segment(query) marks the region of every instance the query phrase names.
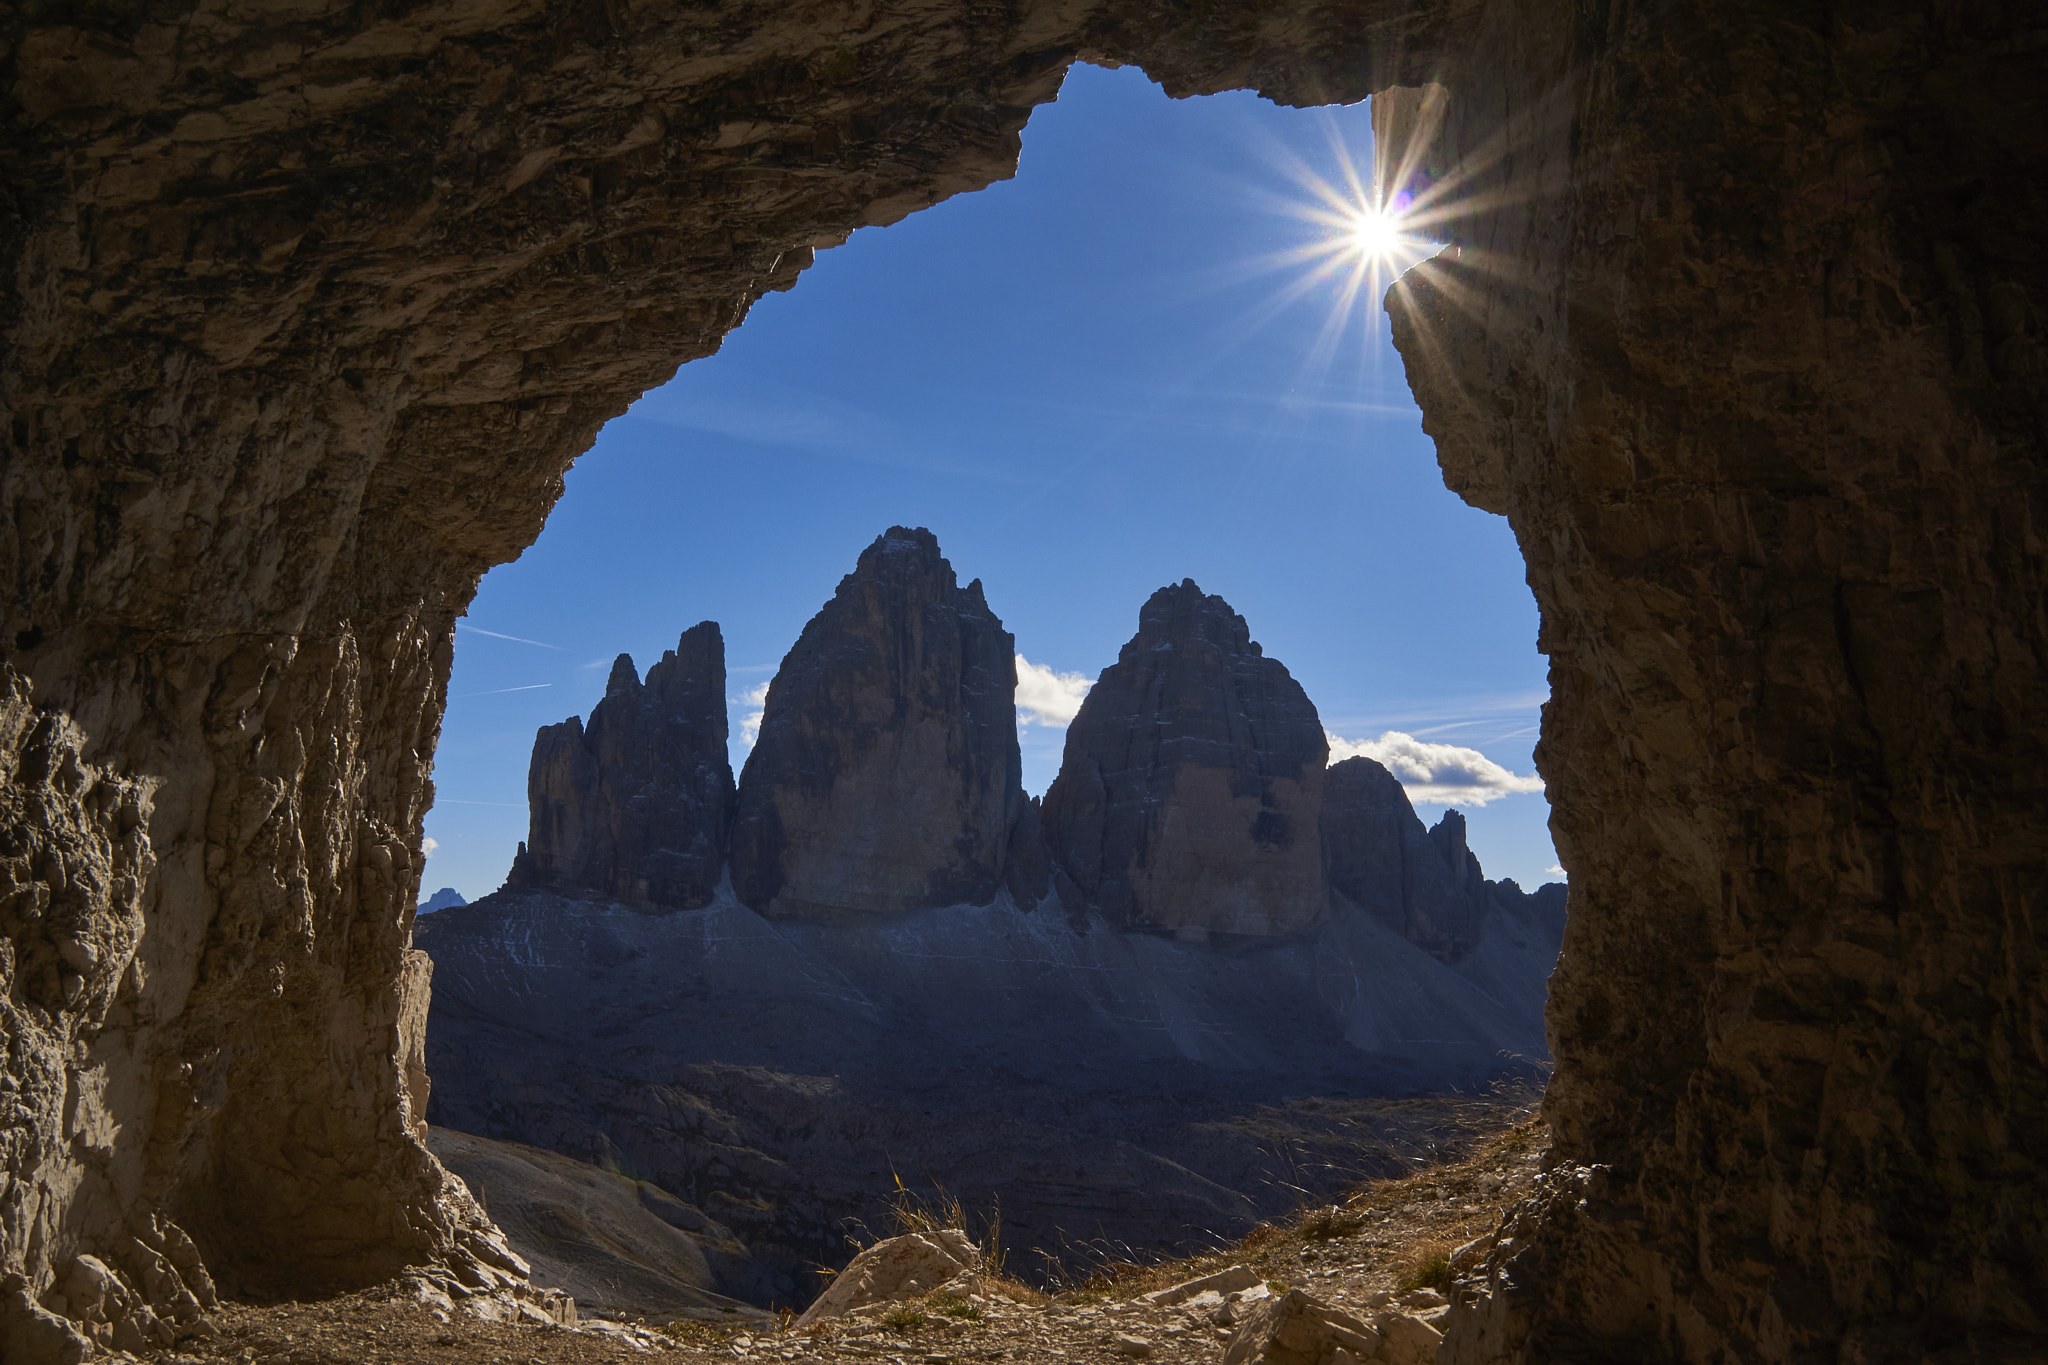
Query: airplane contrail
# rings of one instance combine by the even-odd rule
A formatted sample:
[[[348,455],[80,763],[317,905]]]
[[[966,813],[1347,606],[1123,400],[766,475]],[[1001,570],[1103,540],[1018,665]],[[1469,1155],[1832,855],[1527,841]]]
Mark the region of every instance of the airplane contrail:
[[[539,641],[488,630],[461,622],[457,622],[457,628],[494,638],[533,645],[559,651],[562,647]]]

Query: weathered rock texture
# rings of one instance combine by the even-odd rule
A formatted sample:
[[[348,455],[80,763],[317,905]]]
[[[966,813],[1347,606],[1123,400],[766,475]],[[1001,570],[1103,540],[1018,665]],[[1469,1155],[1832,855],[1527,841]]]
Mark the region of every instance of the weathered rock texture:
[[[2048,876],[2042,303],[2048,20],[2038,7],[1406,0],[1174,7],[1080,0],[889,9],[817,3],[634,7],[555,0],[194,8],[113,1],[0,13],[4,499],[0,786],[8,840],[0,1259],[35,1299],[167,1213],[224,1279],[305,1288],[455,1255],[484,1225],[416,1139],[402,1067],[407,932],[453,623],[483,570],[527,544],[596,426],[794,279],[812,248],[1013,171],[1020,125],[1076,56],[1141,64],[1179,95],[1243,86],[1303,104],[1437,81],[1451,91],[1440,129],[1412,126],[1422,100],[1388,100],[1389,129],[1417,141],[1453,247],[1397,291],[1396,334],[1450,484],[1515,526],[1554,665],[1542,765],[1576,905],[1554,1002],[1558,1158],[1602,1171],[1580,1213],[1545,1219],[1500,1276],[1498,1358],[2038,1355],[2048,1176],[2041,888]]]
[[[1013,829],[1026,805],[1016,727],[1014,641],[985,602],[979,579],[962,588],[930,532],[897,527],[872,543],[790,650],[769,688],[758,739],[744,766],[732,839],[733,885],[745,903],[774,918],[832,919],[990,901],[1004,882]]]
[[[846,1266],[792,1324],[792,1330],[800,1330],[867,1305],[920,1296],[960,1276],[972,1273],[981,1264],[981,1252],[962,1229],[951,1228],[889,1237],[866,1248]]]
[[[723,641],[716,623],[704,622],[687,630],[640,681],[630,657],[620,654],[587,727],[575,717],[537,732],[528,780],[530,830],[507,879],[514,888],[594,895],[653,910],[694,908],[708,904],[721,878],[736,792],[727,747],[726,678]]]
[[[1329,889],[1368,911],[1415,943],[1450,963],[1462,959],[1480,943],[1489,914],[1503,904],[1519,909],[1524,893],[1512,882],[1489,882],[1467,843],[1465,817],[1449,809],[1434,827],[1425,829],[1399,780],[1370,758],[1354,757],[1327,768],[1319,820]],[[1560,932],[1563,924],[1562,883],[1537,891]]]
[[[1295,1288],[1255,1305],[1229,1341],[1219,1365],[1428,1365],[1435,1361],[1440,1334],[1423,1322],[1398,1312],[1382,1313],[1372,1326]]]
[[[1218,933],[1262,937],[1300,931],[1318,921],[1328,908],[1318,821],[1328,748],[1315,707],[1281,663],[1264,656],[1241,616],[1189,580],[1157,591],[1141,609],[1139,630],[1089,692],[1068,731],[1061,769],[1043,801],[1043,820],[1052,856],[1090,905],[1124,928],[1155,928],[1198,938]]]
[[[1514,524],[1540,608],[1553,685],[1539,754],[1573,903],[1549,1014],[1557,1070],[1547,1100],[1562,1190],[1492,1268],[1493,1296],[1451,1327],[1447,1359],[2007,1360],[2048,1351],[2048,1060],[2042,907],[2048,882],[2048,555],[2042,172],[2048,148],[2048,14],[2020,8],[1872,7],[1855,11],[1736,5],[1493,7],[1453,66],[1440,126],[1413,100],[1385,102],[1386,130],[1447,193],[1439,229],[1460,248],[1411,273],[1391,298],[1396,334],[1450,486]]]

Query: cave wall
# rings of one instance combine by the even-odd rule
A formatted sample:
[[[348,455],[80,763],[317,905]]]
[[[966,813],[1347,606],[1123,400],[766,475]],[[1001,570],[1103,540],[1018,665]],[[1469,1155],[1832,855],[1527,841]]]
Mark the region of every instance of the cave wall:
[[[1442,231],[1458,249],[1414,273],[1391,301],[1398,341],[1452,488],[1511,520],[1528,560],[1554,676],[1540,757],[1574,899],[1553,1005],[1555,1195],[1493,1252],[1488,1289],[1452,1330],[1463,1359],[1989,1357],[2040,1332],[2043,1058],[2042,358],[2039,350],[2042,21],[2029,8],[1438,0],[1210,6],[1129,3],[656,5],[623,0],[33,0],[0,8],[0,310],[6,620],[0,635],[0,1091],[0,1331],[64,1297],[82,1253],[128,1268],[174,1218],[231,1288],[307,1293],[426,1261],[500,1265],[487,1221],[418,1143],[407,1081],[423,969],[406,949],[454,623],[484,571],[527,545],[597,427],[795,280],[815,249],[1014,171],[1021,125],[1074,59],[1139,63],[1176,96],[1246,86],[1300,105],[1440,81],[1449,98],[1384,100],[1388,130],[1467,191]]]
[[[2048,148],[2048,20],[2015,6],[1583,6],[1548,45],[1481,32],[1439,110],[1412,96],[1382,103],[1388,140],[1412,146],[1425,177],[1467,177],[1446,233],[1458,246],[1393,290],[1395,332],[1451,488],[1512,520],[1540,606],[1552,686],[1538,755],[1571,888],[1571,920],[1550,995],[1552,1194],[1492,1251],[1489,1296],[1462,1314],[1446,1359],[1969,1360],[2040,1358],[2048,1339],[2038,1288],[2048,1281],[2048,977],[2048,833],[2043,546],[2048,377],[2041,350],[2043,154]],[[1504,111],[1479,92],[1549,92]]]

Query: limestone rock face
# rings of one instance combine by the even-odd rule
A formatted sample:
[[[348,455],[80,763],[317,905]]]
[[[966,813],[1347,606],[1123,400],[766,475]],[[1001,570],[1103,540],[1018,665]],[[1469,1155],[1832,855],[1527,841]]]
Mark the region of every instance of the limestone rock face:
[[[1538,755],[1573,904],[1550,996],[1552,1171],[1583,1179],[1539,1208],[1450,1326],[1443,1361],[2025,1359],[2043,1354],[2048,1065],[2040,1028],[2048,986],[2039,907],[2048,876],[2048,564],[2034,529],[2048,500],[2047,256],[2039,206],[2048,14],[2014,11],[1956,28],[1907,10],[1771,24],[1750,8],[1616,11],[1567,31],[1530,3],[1475,28],[1447,101],[1375,101],[1379,143],[1461,203],[1441,229],[1458,246],[1406,275],[1389,298],[1395,335],[1451,487],[1511,520],[1540,610],[1551,685]],[[1898,44],[1851,79],[1822,57]],[[1510,158],[1491,155],[1504,122],[1523,128]]]
[[[962,589],[930,532],[897,527],[872,543],[790,650],[769,688],[758,739],[743,769],[731,852],[734,887],[744,902],[769,917],[831,920],[956,904],[986,904],[1003,883],[1014,828],[1025,806],[1015,719],[1015,641],[987,605],[978,579]]]
[[[1141,609],[1139,630],[1089,692],[1069,729],[1061,769],[1043,802],[1043,821],[1052,855],[1091,906],[1121,926],[1203,936],[1216,933],[1264,937],[1300,931],[1316,922],[1328,907],[1318,824],[1328,746],[1314,706],[1283,665],[1264,656],[1241,616],[1188,580],[1155,593]]]
[[[1330,766],[1326,774],[1321,820],[1323,847],[1330,887],[1444,961],[1457,961],[1478,944],[1487,913],[1495,903],[1497,884],[1487,881],[1467,842],[1465,816],[1454,810],[1447,811],[1434,828],[1425,829],[1397,778],[1374,760],[1360,756]]]
[[[735,795],[727,745],[726,676],[722,636],[715,622],[703,622],[684,632],[676,648],[650,668],[643,685],[629,656],[619,655],[587,728],[575,717],[537,732],[528,783],[530,833],[513,864],[509,887],[599,896],[652,910],[693,909],[708,904],[721,878]]]

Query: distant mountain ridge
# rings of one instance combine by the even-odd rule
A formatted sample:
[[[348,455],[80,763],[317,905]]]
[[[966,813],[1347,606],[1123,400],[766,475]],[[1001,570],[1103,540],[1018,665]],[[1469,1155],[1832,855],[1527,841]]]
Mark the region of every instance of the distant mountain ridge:
[[[454,887],[443,887],[417,905],[417,914],[427,914],[466,904],[466,900]]]
[[[736,784],[726,758],[724,645],[716,622],[693,625],[642,681],[622,654],[587,727],[574,716],[537,734],[529,780],[530,832],[515,858],[506,889],[605,900],[657,912],[705,907],[725,877],[741,903],[771,918],[845,922],[955,904],[989,905],[1000,888],[1021,908],[1048,902],[1125,930],[1256,939],[1299,933],[1328,918],[1340,894],[1447,961],[1471,950],[1490,903],[1520,888],[1486,881],[1466,846],[1464,817],[1453,810],[1426,833],[1394,776],[1368,758],[1332,766],[1316,707],[1282,664],[1264,655],[1243,618],[1190,580],[1160,589],[1142,606],[1138,631],[1088,693],[1069,728],[1061,770],[1042,802],[1024,794],[1015,724],[1015,642],[989,607],[978,579],[962,588],[929,530],[893,527],[870,545],[785,658],[768,691],[758,739]]]

